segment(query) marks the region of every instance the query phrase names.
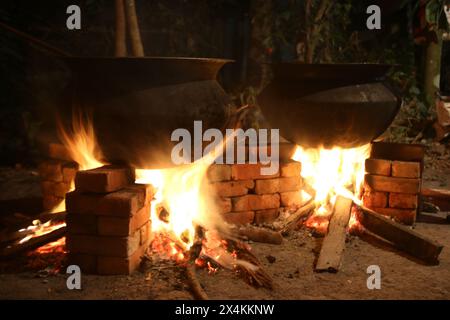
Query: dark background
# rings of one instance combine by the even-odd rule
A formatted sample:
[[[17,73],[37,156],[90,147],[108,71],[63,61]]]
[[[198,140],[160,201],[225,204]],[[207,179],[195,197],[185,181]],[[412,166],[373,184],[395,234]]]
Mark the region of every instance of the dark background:
[[[307,22],[304,13],[305,0],[154,0],[150,1],[136,0],[142,38],[146,56],[176,56],[230,58],[237,62],[222,69],[219,82],[235,97],[237,104],[251,102],[264,84],[266,62],[297,60],[296,46],[299,41],[304,41]],[[392,77],[407,95],[412,88],[418,88],[414,95],[421,96],[424,47],[413,44],[416,30],[420,30],[420,0],[388,0],[380,1],[342,0],[336,2],[326,18],[322,29],[314,62],[336,63],[345,62],[375,62],[401,64]],[[52,123],[51,111],[56,105],[69,104],[59,95],[66,85],[69,75],[63,62],[31,45],[14,35],[0,28],[0,164],[33,163],[38,155],[35,145],[36,136],[42,128]],[[114,2],[110,0],[45,0],[37,1],[15,0],[2,0],[0,4],[0,21],[44,41],[73,55],[82,56],[114,56]],[[382,9],[382,31],[368,31],[366,27],[366,9],[369,4],[379,4]],[[70,31],[66,27],[66,7],[74,3],[81,7],[81,30]]]

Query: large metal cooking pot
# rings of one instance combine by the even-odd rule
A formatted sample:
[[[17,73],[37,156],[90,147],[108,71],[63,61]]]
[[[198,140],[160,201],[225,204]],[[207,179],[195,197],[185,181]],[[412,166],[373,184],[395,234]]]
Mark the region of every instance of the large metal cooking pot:
[[[369,143],[383,133],[392,122],[400,107],[401,101],[384,82],[387,73],[391,67],[390,65],[367,64],[306,64],[293,62],[276,64],[272,65],[274,76],[273,81],[266,87],[258,98],[263,114],[273,128],[279,128],[281,135],[292,142],[305,147],[330,147],[337,146],[347,148],[355,147]]]
[[[71,99],[75,107],[91,112],[95,132],[105,159],[111,163],[124,162],[141,168],[166,167],[173,165],[170,156],[174,143],[170,141],[172,132],[179,128],[185,128],[192,132],[194,120],[203,120],[203,128],[222,128],[232,107],[230,99],[216,80],[217,73],[229,60],[193,58],[171,58],[148,57],[144,58],[65,58],[72,72],[71,90]],[[71,109],[66,106],[60,112],[68,119],[71,114]]]

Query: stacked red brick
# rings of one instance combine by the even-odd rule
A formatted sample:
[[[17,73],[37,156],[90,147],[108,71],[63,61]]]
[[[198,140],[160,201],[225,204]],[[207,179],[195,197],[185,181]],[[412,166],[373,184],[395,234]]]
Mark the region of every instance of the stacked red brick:
[[[411,154],[418,153],[413,149],[417,146],[412,146],[400,144],[376,144],[372,147],[376,150],[372,154],[371,158],[366,160],[365,166],[366,170],[365,183],[365,190],[363,198],[364,205],[381,214],[391,217],[395,220],[404,224],[413,225],[415,222],[419,206],[422,171],[422,163],[417,155],[410,157]],[[399,150],[392,152],[396,146]],[[388,159],[379,159],[383,157]]]
[[[134,184],[134,170],[129,168],[109,166],[77,173],[75,181],[76,190],[67,195],[66,201],[67,221],[67,232],[66,243],[69,254],[69,262],[80,266],[83,272],[109,275],[114,274],[128,274],[132,272],[139,266],[140,260],[150,242],[150,203],[153,196],[153,190],[151,186]]]
[[[230,223],[237,224],[249,224],[251,223],[260,224],[273,222],[278,216],[281,207],[289,207],[301,204],[300,192],[302,185],[301,174],[301,164],[293,161],[287,161],[280,164],[278,172],[272,175],[261,175],[262,164],[254,164],[213,165],[209,168],[208,175],[208,179],[214,192],[217,197],[217,204],[225,220]]]
[[[69,192],[73,187],[75,176],[78,169],[78,164],[70,160],[70,157],[64,147],[59,144],[52,143],[48,145],[48,153],[49,159],[42,162],[39,166],[39,174],[41,178],[41,188],[43,196],[43,210],[51,210],[58,206],[64,199],[67,192]]]

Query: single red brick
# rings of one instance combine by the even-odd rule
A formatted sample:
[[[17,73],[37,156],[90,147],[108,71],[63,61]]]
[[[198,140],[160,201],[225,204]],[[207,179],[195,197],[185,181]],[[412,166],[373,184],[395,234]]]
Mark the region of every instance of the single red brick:
[[[368,207],[378,207],[383,208],[387,207],[388,199],[388,193],[384,192],[371,191],[367,190],[364,192],[363,199],[363,204]]]
[[[411,178],[419,178],[421,175],[421,166],[420,162],[411,162],[397,161],[393,161],[392,166],[392,176],[396,177]]]
[[[296,176],[292,177],[279,178],[260,180],[256,180],[255,193],[258,194],[269,194],[281,192],[298,191],[300,190],[302,185],[302,181],[300,176]]]
[[[222,197],[229,197],[240,196],[248,194],[249,190],[254,188],[255,184],[254,180],[242,180],[240,181],[235,181],[217,182],[210,185],[215,195]]]
[[[66,197],[66,212],[85,214],[91,214],[121,217],[128,217],[137,213],[139,209],[141,209],[139,198],[139,194],[134,191],[128,190],[122,190],[116,192],[104,195],[99,194],[81,193],[77,191],[68,193]]]
[[[241,211],[248,211],[269,209],[278,208],[280,207],[280,194],[266,194],[264,195],[247,195],[239,197],[232,198],[232,211],[238,212]]]
[[[61,182],[63,181],[62,168],[62,166],[63,162],[59,160],[48,160],[41,163],[38,168],[39,173],[40,177],[44,180],[50,181]]]
[[[410,209],[416,209],[418,206],[418,195],[410,194],[390,193],[389,198],[389,207],[393,208]]]
[[[229,198],[223,198],[217,197],[215,200],[215,204],[218,211],[218,213],[226,213],[231,211],[232,210],[232,206],[231,199]]]
[[[69,251],[68,256],[68,264],[71,265],[76,265],[80,267],[82,275],[83,274],[97,274],[97,258],[95,255],[91,255],[78,253],[70,253]]]
[[[140,206],[142,207],[150,204],[153,199],[156,192],[156,190],[154,186],[149,184],[132,184],[124,188],[125,191],[131,191],[136,192],[139,196]]]
[[[416,217],[416,210],[407,209],[385,208],[372,208],[372,210],[381,214],[392,218],[396,221],[403,224],[408,225],[412,225],[415,223]]]
[[[144,254],[146,248],[140,248],[128,258],[124,258],[103,256],[99,256],[97,259],[97,270],[98,274],[103,275],[127,275],[133,273],[139,266],[141,262],[141,258]]]
[[[228,223],[238,225],[242,225],[249,224],[253,223],[255,215],[256,214],[252,211],[243,211],[239,212],[230,212],[223,214],[224,220]]]
[[[366,188],[376,191],[401,193],[416,194],[420,192],[420,179],[401,178],[395,177],[390,177],[375,175],[365,174],[365,184]]]
[[[284,177],[300,177],[301,175],[301,163],[293,160],[289,161],[288,161],[280,163],[281,176]]]
[[[280,193],[281,202],[281,206],[284,207],[302,206],[305,201],[305,199],[303,199],[301,191],[294,191],[292,192],[286,192]]]
[[[207,173],[207,177],[210,182],[214,182],[227,181],[231,180],[231,167],[230,165],[218,164],[213,164],[208,168]]]
[[[68,234],[66,238],[66,245],[69,252],[76,253],[80,253],[105,256],[128,257],[134,253],[139,248],[140,238],[140,232],[138,229],[134,234],[127,237],[106,237],[102,236],[80,235]]]
[[[259,210],[255,212],[254,224],[258,224],[271,223],[275,221],[279,216],[279,210],[281,209],[268,209],[266,210]]]
[[[104,193],[108,193],[120,190],[134,182],[134,169],[126,167],[108,166],[103,167],[84,171],[79,171],[76,176],[75,181],[76,190],[81,192]]]
[[[235,164],[231,166],[231,176],[232,180],[243,180],[264,179],[268,179],[280,176],[278,172],[272,175],[262,175],[261,169],[266,167],[267,169],[271,165],[263,165],[258,163],[256,164]]]
[[[63,182],[43,181],[42,181],[41,185],[43,194],[46,195],[51,195],[55,196],[59,198],[64,198],[67,192],[68,193],[69,192],[71,188],[70,184]]]
[[[74,184],[76,173],[79,171],[78,164],[71,162],[72,163],[67,163],[63,165],[62,171],[63,177],[63,181],[69,184]]]
[[[98,217],[94,215],[71,213],[66,214],[67,232],[73,234],[94,235],[98,235],[97,222]]]
[[[142,208],[133,216],[124,218],[120,217],[98,216],[98,234],[102,236],[127,236],[132,234],[139,229],[150,220],[150,207],[149,205]]]
[[[391,161],[387,160],[379,159],[366,159],[365,164],[365,171],[368,173],[378,175],[386,176],[390,176],[391,174]]]
[[[151,221],[147,221],[140,229],[140,245],[143,246],[148,246],[151,241]]]

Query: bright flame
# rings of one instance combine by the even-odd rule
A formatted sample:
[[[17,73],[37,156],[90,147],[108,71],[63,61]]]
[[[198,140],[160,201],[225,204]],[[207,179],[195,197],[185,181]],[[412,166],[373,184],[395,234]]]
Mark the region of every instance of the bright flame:
[[[167,233],[183,250],[188,250],[194,242],[195,234],[195,226],[199,225],[208,228],[215,228],[217,223],[221,219],[215,208],[207,189],[203,187],[203,184],[209,164],[205,161],[200,160],[192,164],[170,169],[158,170],[148,170],[140,169],[136,170],[136,183],[147,184],[152,184],[157,190],[152,203],[150,216],[152,223],[152,231],[156,233]]]
[[[326,230],[328,226],[328,220],[333,211],[335,202],[338,195],[351,199],[356,203],[360,203],[361,193],[365,170],[365,161],[368,157],[370,152],[370,145],[365,145],[357,148],[345,149],[337,147],[330,149],[321,148],[313,149],[304,149],[298,145],[292,159],[302,163],[302,170],[301,174],[305,181],[315,191],[314,200],[318,208],[313,215],[305,224],[320,231]]]
[[[106,164],[99,159],[102,159],[102,154],[99,148],[96,138],[93,125],[90,117],[84,117],[80,114],[75,114],[74,112],[72,119],[72,129],[69,134],[59,121],[58,125],[60,136],[63,143],[69,152],[73,161],[77,162],[81,171],[88,170],[100,167]]]
[[[72,129],[70,133],[66,131],[61,122],[58,122],[58,127],[61,140],[70,154],[73,161],[77,162],[81,171],[93,169],[100,167],[106,164],[100,160],[102,155],[97,143],[91,119],[88,117],[84,117],[80,114],[75,114],[74,112],[72,119]],[[32,238],[45,234],[65,226],[65,223],[56,224],[52,224],[51,221],[43,224],[37,219],[28,229],[34,231],[33,233],[21,239],[18,243],[22,243],[26,242]],[[65,211],[66,207],[64,198],[60,203],[53,208],[49,213],[56,213]],[[74,182],[72,181],[69,192],[74,190],[75,188]],[[54,242],[55,247],[60,242]]]

